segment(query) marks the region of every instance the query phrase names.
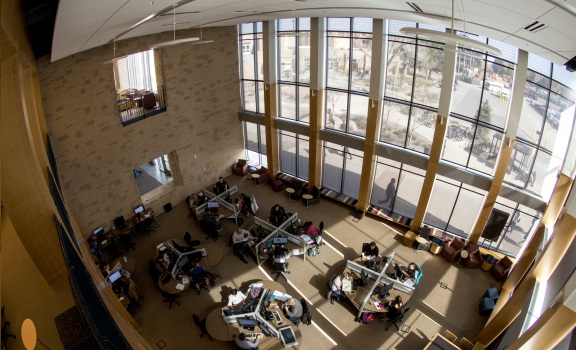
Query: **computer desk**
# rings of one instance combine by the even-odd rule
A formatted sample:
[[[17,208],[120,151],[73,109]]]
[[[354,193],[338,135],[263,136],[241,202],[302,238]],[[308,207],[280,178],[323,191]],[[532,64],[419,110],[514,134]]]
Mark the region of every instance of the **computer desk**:
[[[120,262],[122,266],[122,269],[127,271],[131,276],[135,270],[136,266],[136,262],[133,258],[126,256],[121,256],[110,263],[108,264],[109,268],[113,268],[116,264],[116,263]]]
[[[238,323],[226,324],[223,319],[221,307],[218,307],[209,314],[206,320],[206,327],[209,334],[214,338],[221,341],[232,341],[242,332],[247,334],[254,333],[260,333],[262,332],[259,326],[255,327],[254,331],[244,330]],[[279,329],[287,326],[291,326],[298,342],[298,344],[290,348],[297,349],[302,345],[302,334],[298,327],[296,326],[285,317],[280,306],[276,299],[270,299],[271,301],[268,311],[277,311],[281,319],[280,323],[278,323],[274,320],[269,322],[274,328]],[[279,350],[284,349],[284,347],[281,340],[272,336],[268,337],[264,336],[260,341],[258,347],[259,349],[274,350]],[[279,289],[275,289],[285,293]]]
[[[389,296],[381,300],[377,294],[372,294],[362,311],[375,312],[388,312],[388,307],[384,306],[383,308],[377,309],[374,303],[377,302],[381,302],[385,304],[393,300],[397,296],[401,296],[402,299],[405,305],[412,295],[403,291],[393,288],[389,290]],[[372,290],[375,280],[368,278],[368,285],[363,287],[358,286],[355,292],[353,291],[343,291],[352,304],[359,310],[368,293]],[[351,281],[357,278],[361,278],[360,274],[348,268],[344,268],[343,274],[348,272],[351,276]],[[362,263],[360,257],[354,262]],[[392,260],[392,267],[396,260]]]
[[[206,244],[199,245],[194,248],[196,250],[204,248],[206,251],[207,255],[200,260],[199,265],[206,268],[210,268],[215,266],[219,264],[223,259],[224,254],[222,248],[217,245],[213,243],[204,243]],[[177,244],[182,247],[188,247],[186,243],[179,239],[170,239],[163,242],[164,245],[168,247],[168,242],[170,245],[173,240]]]
[[[134,224],[132,219],[128,219],[130,220],[125,220],[124,225],[122,229],[115,227],[103,233],[105,240],[99,241],[99,249],[106,248],[112,243],[118,244],[118,239],[121,235],[130,233],[130,232],[134,233]]]

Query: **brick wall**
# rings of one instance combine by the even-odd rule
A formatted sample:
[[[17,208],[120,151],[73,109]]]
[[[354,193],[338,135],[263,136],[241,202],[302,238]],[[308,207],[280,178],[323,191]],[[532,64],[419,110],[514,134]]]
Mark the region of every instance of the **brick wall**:
[[[47,56],[39,60],[38,67],[43,105],[48,130],[52,143],[64,192],[87,234],[100,225],[109,228],[114,218],[120,215],[131,217],[135,206],[142,204],[133,175],[132,169],[150,160],[175,150],[178,158],[183,184],[148,205],[160,213],[165,202],[175,204],[183,200],[190,193],[215,182],[219,176],[231,174],[231,165],[239,158],[243,158],[243,140],[241,124],[238,118],[240,102],[236,27],[217,27],[203,29],[204,38],[214,43],[194,46],[184,44],[162,49],[162,63],[168,106],[165,112],[123,128],[116,107],[116,95],[112,65],[102,63],[113,58],[112,43],[51,63]],[[120,56],[148,49],[151,44],[172,39],[172,32],[166,32],[117,42],[116,55]],[[198,30],[177,31],[177,38],[199,35]]]

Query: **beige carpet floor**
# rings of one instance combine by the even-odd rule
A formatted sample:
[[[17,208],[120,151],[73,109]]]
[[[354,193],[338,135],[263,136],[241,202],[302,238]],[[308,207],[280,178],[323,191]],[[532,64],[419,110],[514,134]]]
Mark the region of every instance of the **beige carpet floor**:
[[[488,319],[478,315],[478,304],[486,289],[497,284],[490,274],[479,269],[471,270],[447,263],[443,258],[424,251],[416,252],[400,244],[405,228],[368,216],[357,222],[353,218],[351,208],[325,198],[317,205],[307,208],[301,200],[288,202],[286,192],[274,193],[270,186],[254,184],[245,178],[230,176],[226,179],[231,186],[237,185],[241,193],[254,194],[260,207],[259,217],[266,219],[273,204],[279,203],[289,212],[298,212],[302,222],[309,220],[317,225],[324,220],[326,245],[322,246],[319,255],[304,262],[294,258],[290,260],[291,274],[287,275],[288,282],[278,279],[291,295],[306,299],[311,305],[313,324],[309,326],[299,325],[304,338],[299,349],[422,349],[436,333],[448,329],[459,337],[466,337],[472,341]],[[175,305],[170,310],[148,274],[148,260],[154,258],[156,245],[169,238],[182,238],[186,231],[190,231],[194,239],[207,242],[194,217],[188,217],[188,210],[183,202],[173,203],[173,211],[156,216],[161,226],[148,237],[139,238],[136,242],[136,250],[127,253],[136,259],[138,265],[132,277],[141,287],[144,297],[140,306],[129,309],[143,329],[142,333],[152,346],[167,349],[232,349],[233,344],[199,337],[200,331],[193,323],[192,313],[204,318],[214,308],[223,306],[231,288],[245,288],[253,281],[271,278],[271,266],[265,263],[259,268],[252,259],[246,265],[233,255],[227,239],[234,228],[233,221],[225,220],[223,236],[217,243],[224,251],[224,260],[212,269],[223,276],[209,292],[204,289],[199,296],[194,290],[186,290],[180,297],[181,306]],[[331,305],[325,298],[329,276],[342,272],[346,259],[356,259],[363,242],[377,241],[382,254],[388,255],[394,252],[397,259],[405,263],[414,261],[422,267],[424,275],[407,305],[410,309],[404,322],[403,333],[392,328],[385,333],[385,323],[378,321],[365,325],[354,322],[357,311],[347,300]],[[249,228],[254,220],[248,217],[241,227]]]

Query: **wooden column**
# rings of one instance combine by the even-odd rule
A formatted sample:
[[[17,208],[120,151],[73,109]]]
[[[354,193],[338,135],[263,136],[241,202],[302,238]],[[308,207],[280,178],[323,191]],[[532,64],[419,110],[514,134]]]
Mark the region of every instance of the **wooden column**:
[[[320,131],[323,127],[325,100],[326,95],[325,86],[326,28],[326,18],[311,18],[311,36],[310,40],[311,44],[310,53],[310,115],[309,140],[309,159],[308,176],[309,184],[308,189],[312,190],[313,186],[320,187],[322,182],[322,141],[320,138]]]
[[[376,144],[379,138],[383,104],[383,94],[384,96],[387,56],[387,43],[386,22],[381,19],[373,19],[373,26],[372,52],[371,63],[370,86],[370,94],[368,104],[367,120],[363,160],[359,188],[358,202],[356,208],[361,211],[364,212],[370,203],[370,198],[373,184],[376,160]]]
[[[278,131],[274,123],[278,117],[278,97],[277,70],[276,66],[277,58],[276,23],[273,19],[272,21],[263,22],[263,66],[264,88],[264,95],[266,138],[266,147],[269,177],[273,179],[275,175],[280,171]]]
[[[456,60],[456,49],[454,45],[446,45],[450,47],[444,53],[444,63],[440,99],[434,134],[428,163],[425,177],[418,203],[410,229],[412,232],[418,232],[423,222],[427,209],[433,188],[443,147],[444,139],[450,111],[452,94],[454,84]]]
[[[471,231],[468,240],[471,243],[476,243],[479,239],[490,216],[503,183],[508,167],[514,146],[522,109],[524,97],[526,81],[528,60],[528,52],[519,49],[518,62],[512,86],[512,97],[509,105],[507,122],[505,135],[502,142],[494,171],[494,176],[489,190],[479,214]]]

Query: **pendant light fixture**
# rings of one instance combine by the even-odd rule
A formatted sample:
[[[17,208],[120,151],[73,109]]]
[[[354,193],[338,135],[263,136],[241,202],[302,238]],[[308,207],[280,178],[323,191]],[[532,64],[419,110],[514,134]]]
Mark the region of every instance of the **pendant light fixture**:
[[[200,27],[200,40],[195,42],[191,43],[191,45],[198,45],[202,44],[213,43],[213,40],[203,40],[203,29],[201,25]]]
[[[175,17],[176,2],[173,6],[173,40],[168,41],[156,44],[151,46],[151,49],[155,49],[170,46],[198,41],[200,39],[197,37],[193,37],[181,39],[176,40],[176,34],[175,36],[176,28],[176,15]]]

